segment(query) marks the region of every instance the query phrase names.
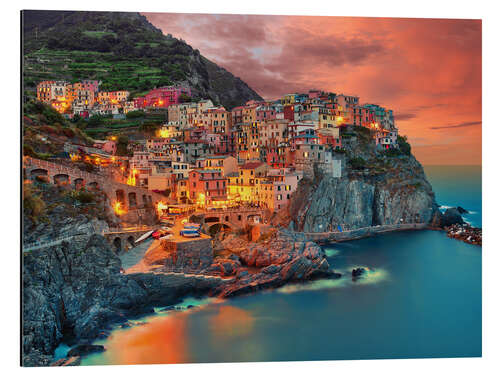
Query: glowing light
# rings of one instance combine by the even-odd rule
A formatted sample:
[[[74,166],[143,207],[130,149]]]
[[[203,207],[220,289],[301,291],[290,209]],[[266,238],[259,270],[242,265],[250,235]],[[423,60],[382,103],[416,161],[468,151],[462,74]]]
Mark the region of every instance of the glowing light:
[[[114,203],[113,204],[113,209],[116,215],[122,215],[126,213],[126,211],[124,207],[123,207],[121,202],[117,201]]]
[[[202,207],[206,206],[205,205],[205,194],[201,193],[200,193],[197,199],[197,204]]]
[[[168,205],[165,203],[161,201],[160,200],[157,204],[157,212],[158,216],[162,216],[163,214],[163,210],[167,210],[168,209]]]
[[[167,138],[171,137],[170,133],[168,129],[164,127],[162,127],[158,132],[159,137],[163,138]]]
[[[126,183],[131,186],[135,186],[136,184],[136,180],[134,175],[130,175],[127,179]]]
[[[81,159],[79,155],[77,154],[70,154],[70,157],[71,161],[76,162],[74,161],[79,161]]]

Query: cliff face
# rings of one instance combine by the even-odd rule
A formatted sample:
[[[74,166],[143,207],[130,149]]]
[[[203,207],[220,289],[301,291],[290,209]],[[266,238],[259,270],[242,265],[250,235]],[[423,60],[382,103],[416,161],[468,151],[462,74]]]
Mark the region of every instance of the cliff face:
[[[107,335],[112,325],[124,323],[128,318],[153,311],[152,306],[164,306],[176,303],[184,296],[203,294],[219,286],[220,279],[201,280],[190,278],[185,278],[180,275],[158,275],[147,273],[128,275],[120,273],[121,261],[102,236],[94,234],[77,238],[52,247],[25,253],[23,257],[23,299],[22,303],[23,315],[22,320],[23,342],[23,366],[42,366],[51,364],[53,351],[62,340],[71,343],[88,343],[99,336]]]
[[[386,153],[377,151],[364,134],[359,134],[348,142],[346,161],[343,165],[343,173],[341,178],[332,178],[316,173],[314,178],[303,180],[293,198],[290,207],[290,215],[293,222],[294,229],[306,232],[321,232],[336,231],[339,225],[345,230],[388,224],[411,223],[430,223],[440,215],[431,186],[427,180],[423,169],[419,162],[411,155],[390,156]],[[364,159],[365,163],[357,161],[355,170],[353,157]],[[359,163],[366,167],[359,167]]]

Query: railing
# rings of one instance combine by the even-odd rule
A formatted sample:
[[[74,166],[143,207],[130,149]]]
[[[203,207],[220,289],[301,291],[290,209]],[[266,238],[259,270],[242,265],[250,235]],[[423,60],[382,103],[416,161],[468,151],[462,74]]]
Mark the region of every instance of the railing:
[[[317,232],[302,232],[312,240],[337,240],[335,239],[341,240],[352,239],[373,234],[396,231],[400,231],[416,229],[424,229],[428,227],[428,223],[403,223],[399,224],[391,224],[365,227],[354,229],[341,231]]]
[[[61,237],[60,238],[48,241],[37,241],[29,244],[23,245],[23,252],[29,252],[33,250],[37,250],[42,248],[54,246],[60,244],[65,241],[72,239],[78,236],[85,236],[90,235],[86,233],[84,234],[77,234],[69,236]]]

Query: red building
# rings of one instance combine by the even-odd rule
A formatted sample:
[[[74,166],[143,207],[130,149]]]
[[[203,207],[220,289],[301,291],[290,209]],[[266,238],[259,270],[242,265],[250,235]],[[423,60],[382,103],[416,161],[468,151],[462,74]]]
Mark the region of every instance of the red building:
[[[143,97],[139,97],[134,99],[134,104],[136,108],[155,107],[162,108],[166,108],[173,104],[178,104],[182,101],[180,99],[183,94],[191,98],[191,91],[189,87],[173,86],[166,86],[168,87],[163,87],[152,90]]]
[[[226,187],[227,179],[223,176],[222,171],[214,169],[209,169],[203,170],[193,170],[189,172],[189,198],[202,206],[209,204],[214,200],[227,200],[227,192]]]
[[[291,121],[295,121],[295,109],[294,105],[286,105],[283,107],[284,119],[286,119]]]

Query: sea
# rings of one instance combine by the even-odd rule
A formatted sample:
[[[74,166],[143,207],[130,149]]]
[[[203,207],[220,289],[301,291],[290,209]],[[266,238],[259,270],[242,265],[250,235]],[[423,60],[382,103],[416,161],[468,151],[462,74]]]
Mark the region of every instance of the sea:
[[[186,298],[179,306],[179,310],[167,311],[157,308],[156,313],[136,321],[132,328],[116,328],[107,338],[94,342],[106,346],[106,352],[85,356],[82,365],[189,363],[268,361],[344,360],[363,359],[459,357],[479,357],[482,353],[482,339],[481,247],[450,239],[441,231],[424,230],[386,234],[354,241],[324,246],[331,267],[344,275],[341,279],[313,281],[227,300]],[[464,218],[472,225],[481,227],[481,166],[427,166],[425,170],[442,210],[459,205],[470,212]],[[364,277],[354,281],[350,275],[352,268],[361,266],[369,269]],[[55,357],[62,357],[69,348],[61,345]]]

